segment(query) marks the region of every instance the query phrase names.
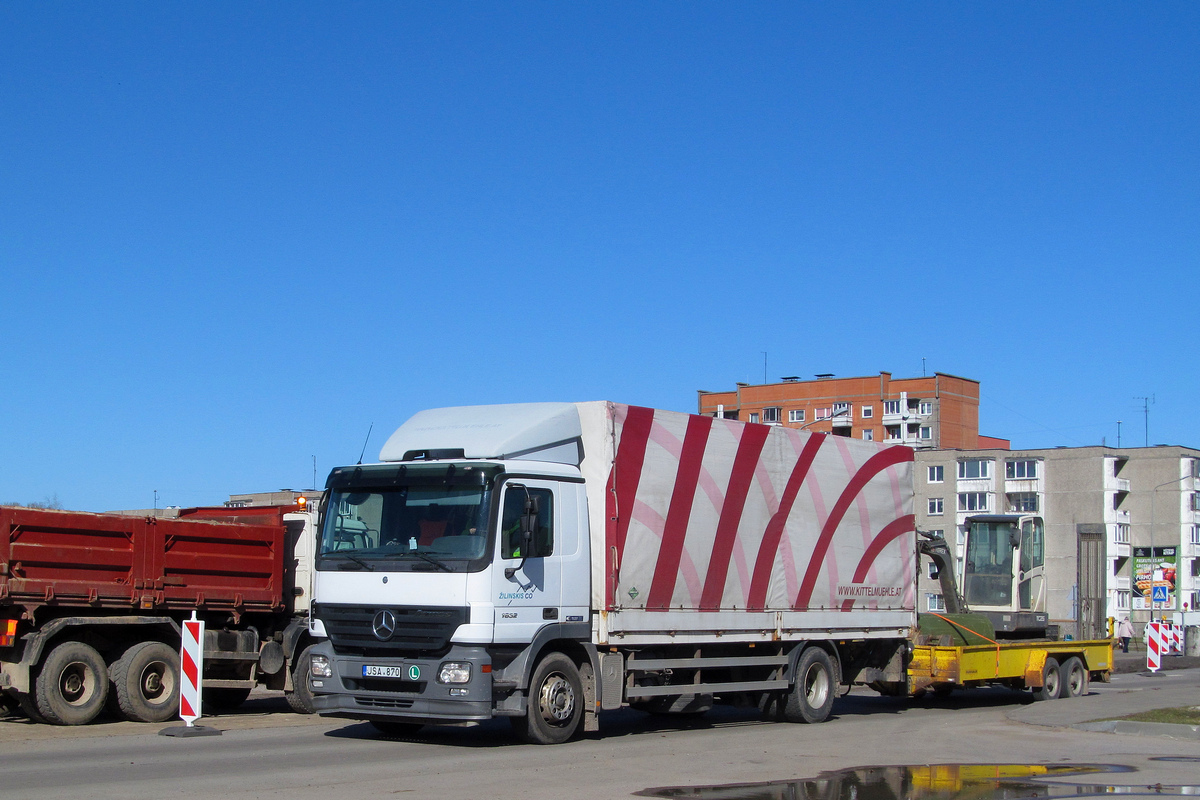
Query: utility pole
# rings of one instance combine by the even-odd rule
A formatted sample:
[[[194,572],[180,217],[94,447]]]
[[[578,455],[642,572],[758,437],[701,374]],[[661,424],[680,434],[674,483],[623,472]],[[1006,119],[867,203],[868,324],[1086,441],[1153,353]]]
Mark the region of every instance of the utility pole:
[[[1117,448],[1120,449],[1121,447],[1121,429],[1122,421],[1118,419],[1117,424]]]

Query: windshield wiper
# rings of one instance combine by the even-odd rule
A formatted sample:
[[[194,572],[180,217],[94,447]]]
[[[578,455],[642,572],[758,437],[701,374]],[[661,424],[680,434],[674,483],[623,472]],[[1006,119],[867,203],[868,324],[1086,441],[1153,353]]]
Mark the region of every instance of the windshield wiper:
[[[333,557],[337,557],[349,559],[369,571],[374,571],[374,567],[366,561],[354,555],[344,552],[332,551],[334,552],[324,553],[323,556],[327,558]],[[338,569],[355,569],[349,564],[344,562],[338,565]]]
[[[408,551],[408,555],[414,555],[435,566],[445,571],[449,572],[453,571],[447,564],[433,557],[415,550]]]

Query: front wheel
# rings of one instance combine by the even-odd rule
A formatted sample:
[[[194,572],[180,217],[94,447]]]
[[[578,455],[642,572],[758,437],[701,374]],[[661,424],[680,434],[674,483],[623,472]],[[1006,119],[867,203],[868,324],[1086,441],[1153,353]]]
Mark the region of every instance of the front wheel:
[[[795,681],[787,697],[784,709],[784,717],[789,722],[817,723],[826,720],[831,712],[835,693],[835,670],[832,658],[821,647],[811,646],[802,653],[797,664]]]
[[[562,653],[552,653],[544,658],[534,671],[530,686],[526,716],[512,718],[513,727],[518,737],[527,742],[541,744],[559,744],[570,740],[578,730],[583,714],[583,698],[582,683],[577,665]]]
[[[316,645],[310,645],[303,650],[295,660],[292,666],[292,677],[293,689],[285,694],[288,704],[296,713],[307,714],[315,714],[315,708],[313,702],[313,694],[310,686],[311,666],[311,653]]]
[[[1059,697],[1061,689],[1061,673],[1059,663],[1053,659],[1048,658],[1045,663],[1042,674],[1042,686],[1033,688],[1033,695],[1036,700],[1053,700]]]
[[[109,684],[109,676],[104,660],[94,648],[81,642],[67,641],[54,648],[44,662],[35,682],[37,712],[47,721],[59,725],[82,725],[93,721],[105,707]]]

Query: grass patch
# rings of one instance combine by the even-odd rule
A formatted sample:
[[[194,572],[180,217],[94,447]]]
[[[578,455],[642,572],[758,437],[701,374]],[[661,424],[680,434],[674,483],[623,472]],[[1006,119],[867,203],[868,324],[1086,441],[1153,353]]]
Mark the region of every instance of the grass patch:
[[[1130,721],[1193,725],[1200,725],[1200,706],[1189,707],[1154,709],[1124,716],[1107,718],[1096,721],[1119,720],[1126,720]]]

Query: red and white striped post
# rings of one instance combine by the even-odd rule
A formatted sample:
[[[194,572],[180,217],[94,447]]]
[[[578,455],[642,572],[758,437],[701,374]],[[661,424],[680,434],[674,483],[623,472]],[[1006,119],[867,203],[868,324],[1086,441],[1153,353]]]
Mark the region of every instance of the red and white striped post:
[[[1165,638],[1162,624],[1157,622],[1149,622],[1147,640],[1147,669],[1152,672],[1157,672],[1160,668],[1163,649]]]
[[[203,671],[204,622],[198,619],[194,610],[191,619],[183,621],[181,633],[180,664],[180,716],[187,725],[166,728],[159,731],[160,735],[175,737],[184,737],[221,735],[221,730],[194,724],[201,715],[202,703],[201,694],[201,683]]]
[[[180,704],[180,716],[191,728],[201,715],[201,677],[203,673],[203,656],[204,622],[197,619],[194,609],[191,619],[183,622],[180,658],[181,669]]]

